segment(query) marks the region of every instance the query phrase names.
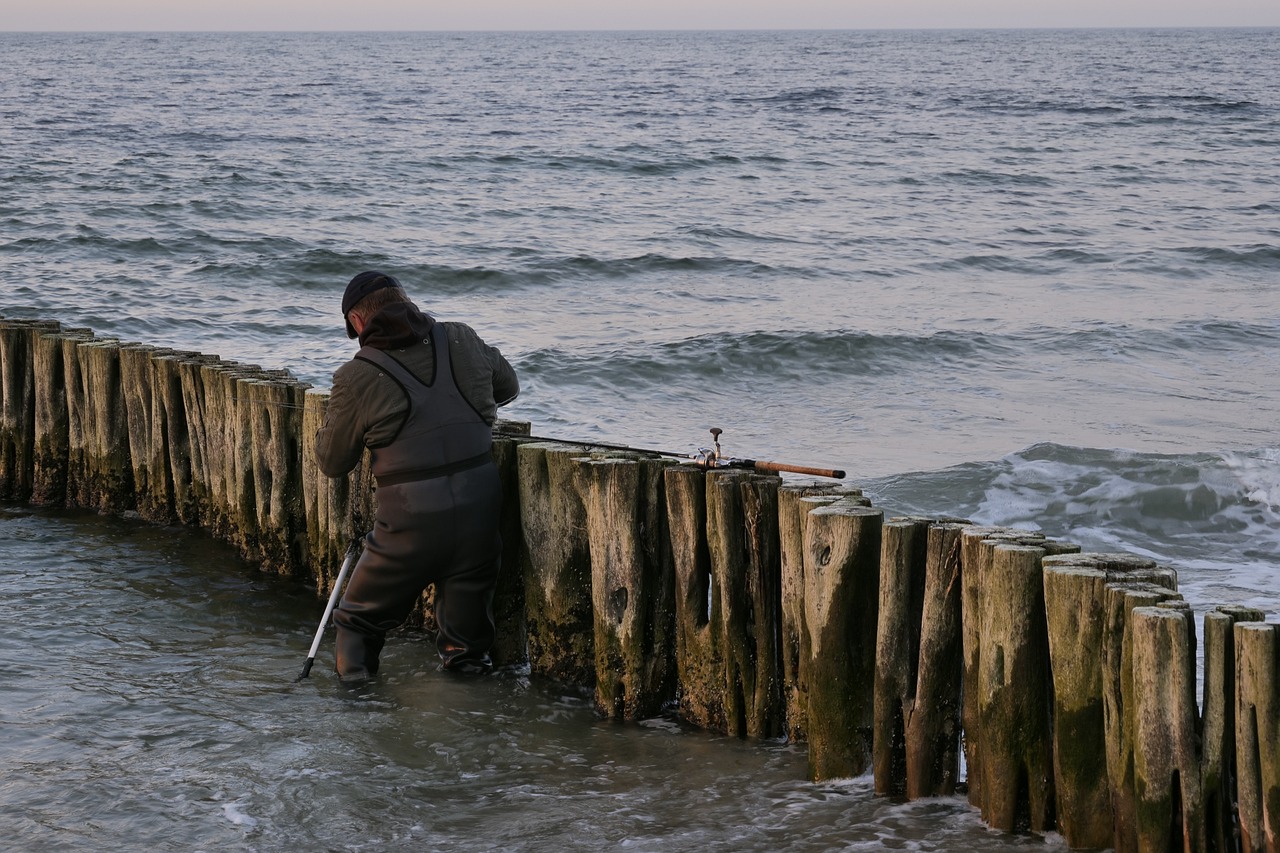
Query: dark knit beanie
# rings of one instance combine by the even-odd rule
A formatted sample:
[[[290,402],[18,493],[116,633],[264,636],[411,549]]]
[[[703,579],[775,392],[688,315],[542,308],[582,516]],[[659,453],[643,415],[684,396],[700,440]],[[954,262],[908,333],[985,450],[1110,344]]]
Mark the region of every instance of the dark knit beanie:
[[[397,279],[390,275],[377,271],[366,271],[358,274],[351,279],[345,291],[342,301],[342,311],[348,336],[353,339],[358,335],[348,319],[349,311],[370,294],[378,290],[390,287],[402,287]]]

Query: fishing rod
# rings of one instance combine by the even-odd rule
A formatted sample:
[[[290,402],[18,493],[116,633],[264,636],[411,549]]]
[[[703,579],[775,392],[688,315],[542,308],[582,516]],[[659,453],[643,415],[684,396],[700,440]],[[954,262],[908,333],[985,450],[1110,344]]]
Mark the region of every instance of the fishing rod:
[[[753,470],[759,472],[786,472],[837,479],[842,479],[847,475],[843,469],[825,468],[727,456],[723,454],[719,439],[724,430],[714,427],[709,430],[713,438],[714,448],[699,448],[696,454],[687,454],[592,441],[586,441],[531,435],[496,430],[492,434],[496,437],[567,444],[584,447],[632,452],[653,456],[674,458],[691,461],[704,470],[724,468]]]

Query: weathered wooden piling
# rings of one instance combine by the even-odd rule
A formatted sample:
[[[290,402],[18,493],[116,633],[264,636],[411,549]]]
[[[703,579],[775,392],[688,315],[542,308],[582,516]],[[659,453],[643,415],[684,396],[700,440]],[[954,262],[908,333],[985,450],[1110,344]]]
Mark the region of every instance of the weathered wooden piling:
[[[34,344],[34,458],[34,469],[31,502],[38,505],[65,505],[67,498],[70,430],[68,409],[65,352],[70,348],[65,342],[69,340],[79,341],[92,339],[92,332],[87,329],[61,329],[40,334]]]
[[[989,564],[984,569],[979,645],[978,700],[982,772],[980,808],[985,822],[997,829],[1045,831],[1054,828],[1054,800],[1048,645],[1045,626],[1041,561],[1047,553],[1043,547],[1001,542],[994,546]]]
[[[175,497],[175,509],[179,517],[189,524],[194,523],[210,529],[214,529],[216,516],[213,497],[216,477],[221,482],[221,470],[213,464],[211,456],[215,451],[214,445],[223,428],[221,423],[214,421],[209,406],[210,386],[220,365],[223,369],[228,367],[219,357],[200,354],[182,358],[178,363],[184,417],[190,454],[191,488],[189,503],[181,497]],[[308,438],[304,432],[303,443]]]
[[[875,791],[883,795],[904,795],[906,791],[906,752],[905,729],[912,710],[918,673],[920,629],[923,601],[929,519],[895,518],[883,524],[880,569],[874,712],[873,764]]]
[[[521,444],[517,449],[521,527],[526,549],[524,579],[529,662],[532,672],[575,684],[590,686],[595,684],[594,617],[592,606],[592,573],[585,506],[575,481],[576,460],[586,455],[582,448],[560,444],[533,442]]]
[[[260,379],[243,379],[237,383],[241,430],[247,428],[249,455],[245,489],[246,511],[253,513],[252,525],[256,535],[246,543],[247,549],[264,568],[285,575],[302,575],[307,562],[305,555],[306,527],[301,478],[301,424],[307,384],[285,377],[265,377]]]
[[[1142,607],[1131,610],[1134,688],[1134,770],[1138,849],[1147,853],[1172,850],[1203,851],[1205,841],[1197,707],[1195,693],[1196,679],[1194,623],[1190,612],[1176,607]]]
[[[1239,822],[1241,849],[1247,853],[1276,853],[1280,848],[1280,625],[1271,623],[1241,622],[1234,626],[1237,701],[1236,708],[1236,748]]]
[[[120,347],[120,380],[122,385],[127,437],[135,494],[135,507],[143,519],[165,524],[175,522],[167,443],[168,431],[152,423],[157,409],[153,401],[153,360],[157,354],[167,352],[145,344],[125,344]]]
[[[668,460],[607,457],[581,460],[577,464],[578,489],[584,504],[590,560],[597,712],[610,719],[638,720],[656,714],[674,693],[674,619],[671,607],[675,588],[666,528],[662,469],[672,463]]]
[[[1106,593],[1108,585],[1154,578],[1160,575],[1154,561],[1125,554],[1090,554],[1053,555],[1044,559],[1044,592],[1053,683],[1054,767],[1059,831],[1071,847],[1104,847],[1112,844],[1113,826],[1111,795],[1108,783],[1104,693],[1103,649],[1106,630]]]
[[[354,470],[344,477],[330,478],[318,469],[315,447],[316,432],[323,423],[329,400],[328,391],[308,389],[303,394],[301,459],[302,473],[302,496],[311,573],[321,596],[327,596],[331,591],[349,543],[354,539],[363,537],[372,527],[374,510],[373,479],[368,454],[364,455]],[[210,469],[221,474],[222,467],[217,458],[210,456]],[[218,371],[201,371],[199,375],[207,375]]]
[[[897,518],[884,524],[880,570],[875,706],[874,773],[876,793],[915,798],[953,793],[958,782],[960,721],[961,649],[960,626],[960,535],[968,523],[957,519]]]
[[[496,667],[527,663],[526,604],[524,590],[524,561],[519,493],[517,450],[519,441],[509,438],[498,438],[494,440],[492,455],[502,483],[502,507],[500,529],[503,549],[493,608],[496,634],[490,654]],[[507,433],[530,434],[530,423],[503,420],[495,424],[495,429]]]
[[[879,570],[883,516],[882,510],[839,502],[811,510],[805,534],[804,574],[805,630],[802,639],[802,656],[805,661],[810,777],[815,780],[857,776],[867,770],[871,758]]]
[[[34,488],[36,421],[35,415],[36,387],[34,361],[36,342],[40,335],[57,331],[57,322],[0,319],[0,499],[24,501],[30,499]]]
[[[707,475],[707,534],[710,557],[711,594],[716,597],[723,663],[725,731],[736,736],[777,737],[784,731],[780,667],[780,560],[778,536],[778,491],[780,478],[733,471],[713,471]]]
[[[135,507],[135,490],[120,372],[120,342],[110,339],[95,339],[78,343],[75,347],[79,365],[82,449],[79,474],[75,481],[79,487],[71,497],[76,505],[106,513],[119,513]]]
[[[1202,717],[1201,723],[1202,755],[1201,787],[1204,799],[1206,850],[1212,853],[1228,853],[1237,849],[1236,810],[1237,794],[1235,748],[1236,673],[1234,625],[1239,622],[1262,622],[1265,615],[1261,610],[1243,607],[1221,606],[1203,615],[1204,653]]]
[[[1102,654],[1103,660],[1103,691],[1108,783],[1113,825],[1113,846],[1118,853],[1138,850],[1138,810],[1135,775],[1135,684],[1131,612],[1138,607],[1154,607],[1167,600],[1179,597],[1169,586],[1162,585],[1157,578],[1156,582],[1140,581],[1110,584],[1106,588]]]
[[[929,525],[926,542],[925,574],[914,698],[905,722],[905,744],[906,796],[910,799],[954,794],[959,781],[960,729],[962,671],[960,553],[964,523],[951,520],[939,520]]]
[[[870,506],[870,501],[861,497],[861,490],[835,484],[783,483],[778,492],[781,622],[780,649],[782,684],[786,737],[792,742],[804,741],[807,736],[805,661],[801,653],[804,630],[804,539],[809,511],[821,505],[829,505],[840,499]]]
[[[203,518],[199,482],[203,449],[198,440],[203,436],[197,429],[200,425],[192,419],[198,417],[198,402],[187,397],[193,391],[192,374],[198,372],[198,366],[212,359],[196,353],[155,353],[152,359],[152,404],[151,423],[157,449],[163,449],[158,461],[167,473],[171,516],[183,524],[199,524]],[[290,450],[297,456],[299,452],[295,431]],[[300,488],[300,482],[295,482],[295,487]]]
[[[703,469],[690,465],[677,465],[666,469],[664,478],[668,524],[673,559],[675,638],[678,710],[681,718],[704,729],[721,732],[726,731],[724,664],[718,609],[712,585],[710,551],[707,539],[707,477]]]
[[[969,800],[984,813],[997,812],[1011,822],[999,829],[1013,829],[1016,820],[1036,824],[1050,819],[1052,807],[1031,815],[1032,785],[1036,785],[1035,802],[1043,807],[1043,782],[1028,776],[1029,768],[1021,765],[1011,777],[1006,775],[1015,770],[1008,766],[989,773],[985,765],[987,752],[1000,751],[1009,761],[1015,760],[1008,743],[1000,743],[1001,734],[989,734],[996,742],[988,745],[988,726],[983,722],[983,702],[993,702],[993,690],[1001,689],[1006,663],[1004,643],[988,636],[988,623],[1002,630],[1002,639],[1031,644],[1026,654],[1010,654],[1019,661],[1018,674],[1033,681],[1026,685],[1033,697],[1048,695],[1038,672],[1025,666],[1022,658],[1028,655],[1038,661],[1038,642],[1041,626],[1020,619],[1010,626],[999,622],[1010,608],[1039,606],[1038,614],[1026,618],[1043,621],[1043,589],[1036,595],[1027,577],[1006,580],[1001,592],[1016,597],[1007,602],[992,596],[992,566],[997,546],[1002,544],[1043,549],[1034,562],[1060,548],[1050,545],[1042,534],[1015,529],[973,525],[961,531],[960,557],[961,599],[961,644],[964,660],[963,702],[961,709]],[[1020,708],[1031,715],[1049,712],[1029,702]],[[1003,789],[997,794],[987,794],[988,775]],[[1033,733],[1043,733],[1043,725],[1037,719],[1028,722]],[[1022,564],[1010,560],[1004,568],[1011,572]],[[990,678],[983,684],[984,666]],[[1040,575],[1029,568],[1023,575]],[[1006,812],[1012,802],[1015,816]],[[1009,631],[1021,631],[1020,639]],[[1022,785],[1026,795],[1018,794]]]

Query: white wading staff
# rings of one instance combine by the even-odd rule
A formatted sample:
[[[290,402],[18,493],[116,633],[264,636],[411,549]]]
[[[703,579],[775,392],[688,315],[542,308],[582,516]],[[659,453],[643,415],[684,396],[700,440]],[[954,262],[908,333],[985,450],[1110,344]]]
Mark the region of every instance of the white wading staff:
[[[344,561],[335,582],[329,599],[301,673],[295,681],[299,682],[308,677],[312,667],[328,623],[342,590],[344,581],[355,561],[364,537],[360,536],[352,540],[346,552]]]

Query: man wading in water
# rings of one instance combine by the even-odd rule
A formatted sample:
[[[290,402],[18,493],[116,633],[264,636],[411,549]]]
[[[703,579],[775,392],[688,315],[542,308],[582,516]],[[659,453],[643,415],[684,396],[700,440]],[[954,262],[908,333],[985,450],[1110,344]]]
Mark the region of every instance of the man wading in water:
[[[419,311],[393,276],[370,270],[352,278],[341,302],[349,338],[359,338],[360,352],[335,372],[329,404],[316,443],[319,468],[331,478],[343,477],[355,468],[367,446],[377,482],[376,521],[333,618],[336,625],[336,669],[342,682],[359,682],[376,674],[386,633],[404,622],[425,587],[434,582],[437,647],[446,670],[483,673],[492,667],[488,652],[494,638],[492,603],[501,552],[499,525],[501,498],[499,477],[490,453],[497,407],[512,401],[520,391],[516,374],[505,358],[464,323],[438,321]]]

